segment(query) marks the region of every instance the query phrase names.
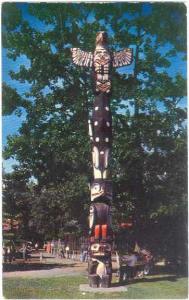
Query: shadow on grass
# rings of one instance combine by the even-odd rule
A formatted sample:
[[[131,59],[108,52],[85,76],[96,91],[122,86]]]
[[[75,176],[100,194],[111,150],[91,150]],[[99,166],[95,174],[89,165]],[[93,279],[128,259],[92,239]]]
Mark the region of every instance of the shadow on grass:
[[[129,282],[129,284],[133,283],[137,283],[144,282],[142,283],[149,282],[154,282],[163,281],[167,281],[176,282],[178,278],[175,274],[175,277],[173,274],[172,276],[168,276],[158,277],[148,278],[148,277],[137,280],[133,280],[132,282]]]
[[[43,270],[48,270],[56,268],[62,268],[73,267],[77,264],[50,264],[34,263],[21,262],[17,263],[11,263],[13,264],[5,263],[3,265],[3,272],[7,272],[24,271]]]
[[[148,283],[146,282],[150,283],[154,282],[167,281],[176,282],[178,278],[176,277],[178,276],[165,276],[161,277],[146,278],[138,279],[134,279],[128,282],[129,281],[127,281],[112,283],[111,286],[112,287],[127,286],[133,284],[144,283]]]
[[[179,266],[171,264],[169,265],[161,266],[155,265],[152,269],[152,275],[156,275],[159,274],[157,275],[166,274],[174,274],[176,276],[187,276],[188,273],[187,264],[185,265],[181,265]]]
[[[132,280],[128,282],[127,280],[120,282],[112,283],[111,286],[114,287],[122,286],[126,285],[142,283],[149,283],[165,281],[175,282],[181,277],[187,277],[187,274],[182,270],[177,270],[170,265],[163,266],[159,266],[155,265],[152,269],[150,275],[150,277],[146,276],[144,278],[132,279]],[[115,270],[112,271],[115,272]]]

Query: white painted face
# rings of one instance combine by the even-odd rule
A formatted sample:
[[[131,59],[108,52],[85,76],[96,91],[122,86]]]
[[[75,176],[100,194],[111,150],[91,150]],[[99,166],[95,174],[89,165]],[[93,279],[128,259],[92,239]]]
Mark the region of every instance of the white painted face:
[[[101,189],[101,188],[100,184],[95,184],[94,189],[95,194],[96,193],[100,191]]]
[[[109,244],[103,244],[95,243],[91,245],[91,250],[95,252],[102,251],[104,252],[111,251],[111,245]]]
[[[96,243],[91,245],[91,250],[94,251],[99,251],[100,245],[101,244]]]
[[[94,183],[91,187],[91,200],[92,202],[95,198],[106,195],[107,199],[111,200],[112,198],[112,189],[111,184],[109,185],[103,183],[99,184],[100,183]],[[107,172],[106,174],[104,173],[108,171],[104,171],[103,174],[103,178],[107,178]]]
[[[92,202],[94,198],[95,199],[97,197],[99,197],[103,195],[105,191],[104,188],[104,186],[97,183],[95,183],[91,188],[91,198]]]

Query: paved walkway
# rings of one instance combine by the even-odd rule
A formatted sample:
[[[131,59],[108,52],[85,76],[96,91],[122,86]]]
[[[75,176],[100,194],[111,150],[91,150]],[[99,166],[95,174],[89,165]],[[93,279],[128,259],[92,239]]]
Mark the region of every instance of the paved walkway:
[[[34,278],[45,277],[66,276],[83,275],[87,275],[87,263],[85,262],[83,263],[77,260],[69,259],[58,259],[46,253],[43,253],[43,259],[40,263],[39,254],[32,255],[31,259],[24,263],[23,260],[17,260],[10,265],[6,266],[8,271],[3,272],[3,278],[18,277],[30,277]]]

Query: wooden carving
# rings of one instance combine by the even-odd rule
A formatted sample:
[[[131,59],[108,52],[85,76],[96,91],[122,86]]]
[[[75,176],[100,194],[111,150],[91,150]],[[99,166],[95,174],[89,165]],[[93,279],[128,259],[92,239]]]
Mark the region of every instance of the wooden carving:
[[[132,62],[133,56],[132,49],[128,48],[125,49],[121,51],[115,52],[113,52],[113,67],[117,68],[118,67],[130,65]]]
[[[108,38],[106,32],[98,32],[96,39],[96,47],[94,53],[84,51],[79,48],[71,48],[72,54],[73,62],[77,65],[85,67],[91,67],[94,69],[95,87],[95,91],[98,93],[102,92],[103,93],[110,93],[111,87],[111,80],[110,75],[112,66],[116,68],[129,65],[132,63],[133,55],[132,49],[128,48],[121,51],[111,53],[111,52],[108,48]]]
[[[111,221],[111,211],[110,204],[113,196],[112,191],[112,181],[110,180],[109,169],[109,164],[112,142],[112,119],[109,102],[110,102],[111,82],[111,69],[131,64],[133,56],[132,49],[128,48],[117,52],[111,52],[108,47],[108,37],[106,32],[98,32],[96,39],[96,45],[94,53],[84,51],[78,48],[73,48],[71,49],[73,61],[77,66],[88,67],[93,69],[94,76],[95,96],[92,115],[92,119],[89,122],[89,133],[92,146],[92,156],[94,180],[91,185],[91,199],[92,203],[90,208],[89,227],[90,242],[89,253],[89,266],[88,270],[89,276],[89,282],[90,286],[95,287],[100,286],[109,287],[111,282],[112,274],[111,253],[112,249],[113,235]]]
[[[76,65],[81,66],[88,67],[92,67],[93,65],[93,56],[92,52],[88,52],[84,51],[79,48],[72,48],[71,51],[72,51],[72,55],[73,61]]]

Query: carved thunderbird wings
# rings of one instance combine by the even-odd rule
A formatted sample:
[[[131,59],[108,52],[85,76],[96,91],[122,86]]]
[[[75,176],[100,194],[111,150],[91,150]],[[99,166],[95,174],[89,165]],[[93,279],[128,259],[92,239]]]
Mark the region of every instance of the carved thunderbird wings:
[[[94,75],[95,81],[95,91],[98,93],[102,92],[108,94],[111,90],[111,68],[113,67],[117,68],[118,67],[126,66],[132,63],[133,54],[132,53],[132,49],[128,48],[121,51],[111,53],[106,45],[99,42],[96,46],[94,53],[84,51],[79,48],[71,48],[72,54],[73,62],[77,65],[85,67],[93,67],[94,72],[95,76]]]
[[[133,55],[132,50],[131,48],[127,48],[121,51],[115,52],[113,52],[113,67],[118,67],[130,65],[132,63]]]
[[[92,52],[88,52],[84,51],[79,48],[71,48],[73,61],[76,65],[87,67],[91,67],[93,66],[94,56]],[[131,64],[133,59],[133,52],[131,48],[127,48],[123,50],[115,52],[113,52],[112,63],[113,67],[118,68],[116,67],[126,66]]]
[[[92,67],[93,65],[93,54],[92,52],[88,52],[84,51],[79,48],[73,48],[71,49],[72,53],[73,62],[77,65],[81,66]]]

